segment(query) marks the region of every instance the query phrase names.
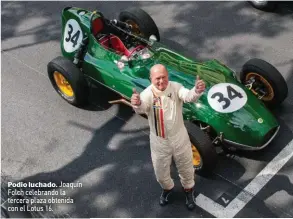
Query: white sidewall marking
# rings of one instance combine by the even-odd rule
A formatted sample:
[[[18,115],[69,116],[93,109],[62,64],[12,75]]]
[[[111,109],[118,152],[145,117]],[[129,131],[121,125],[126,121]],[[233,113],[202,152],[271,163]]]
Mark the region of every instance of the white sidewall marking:
[[[218,83],[209,89],[207,98],[210,106],[216,111],[222,113],[230,113],[236,111],[240,109],[246,104],[247,100],[247,96],[244,90],[240,87],[234,84],[228,83]],[[231,100],[232,99],[229,99],[227,87],[231,86],[234,90],[242,95],[242,98],[236,97]],[[215,97],[211,97],[216,94],[216,93],[221,94],[224,99],[225,97],[228,102],[223,101],[219,102],[220,98],[217,94]],[[224,107],[225,103],[227,103],[227,107],[225,109]]]
[[[199,194],[196,198],[196,204],[203,209],[216,217],[223,218],[232,218],[244,208],[246,204],[248,204],[255,195],[264,187],[283,166],[293,157],[293,141],[292,139],[275,158],[269,163],[267,165],[246,187],[225,207],[215,202],[202,194]]]
[[[63,45],[66,52],[71,53],[77,50],[79,47],[82,41],[83,35],[82,31],[77,21],[73,19],[69,19],[71,20],[68,20],[65,26],[64,32]],[[79,36],[77,40],[77,44],[74,46],[73,42],[71,40],[72,40],[72,36],[74,36],[79,30],[80,32]],[[68,40],[69,36],[69,32],[71,31],[70,35],[70,39],[69,41],[66,41],[66,37]],[[72,27],[72,31],[70,27],[70,25]]]

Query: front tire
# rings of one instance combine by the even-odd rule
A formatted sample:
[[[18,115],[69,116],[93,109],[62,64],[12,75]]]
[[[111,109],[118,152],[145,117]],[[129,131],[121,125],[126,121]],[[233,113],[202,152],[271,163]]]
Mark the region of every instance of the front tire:
[[[135,34],[144,38],[148,40],[151,35],[155,35],[157,39],[157,41],[160,41],[160,36],[158,28],[156,24],[149,14],[143,10],[139,8],[132,8],[121,12],[119,15],[119,20],[123,22],[125,22],[131,25],[133,30]]]
[[[69,60],[63,57],[57,57],[48,63],[47,67],[48,75],[52,85],[59,95],[65,100],[69,103],[75,106],[82,106],[87,103],[88,93],[88,86],[86,81],[81,71]]]
[[[243,65],[242,70],[240,74],[240,79],[243,84],[247,85],[252,80],[257,80],[254,83],[255,87],[252,87],[251,90],[255,95],[259,96],[259,92],[258,92],[260,88],[266,92],[266,96],[265,94],[262,99],[265,104],[269,106],[278,106],[284,101],[288,94],[288,89],[287,84],[285,80],[281,74],[274,66],[267,62],[263,60],[259,59],[251,59]]]
[[[201,174],[207,174],[211,172],[215,169],[217,162],[217,153],[214,145],[213,145],[211,140],[207,134],[201,130],[198,126],[193,123],[189,121],[185,121],[185,126],[188,132],[192,145],[191,145],[193,153],[193,159],[194,169],[196,173]]]

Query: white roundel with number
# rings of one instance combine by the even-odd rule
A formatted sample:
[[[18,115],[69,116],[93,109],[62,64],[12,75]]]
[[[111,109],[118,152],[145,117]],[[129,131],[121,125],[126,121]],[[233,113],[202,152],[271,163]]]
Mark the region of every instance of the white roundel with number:
[[[209,90],[208,95],[208,101],[210,105],[215,111],[223,113],[230,113],[236,111],[240,109],[246,104],[247,100],[247,96],[244,90],[240,87],[236,85],[229,83],[220,83],[215,85]]]
[[[71,19],[67,21],[64,31],[64,35],[63,44],[65,51],[69,53],[73,52],[78,49],[82,41],[83,35],[82,31],[77,21],[73,19]]]

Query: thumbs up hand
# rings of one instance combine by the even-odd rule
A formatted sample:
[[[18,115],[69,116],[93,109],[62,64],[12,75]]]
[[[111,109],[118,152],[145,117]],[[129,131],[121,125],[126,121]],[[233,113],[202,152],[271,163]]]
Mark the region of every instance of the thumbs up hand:
[[[198,75],[197,76],[195,86],[196,91],[199,95],[200,94],[205,90],[205,84],[203,80],[202,81]]]
[[[131,104],[135,106],[140,106],[141,105],[140,94],[135,90],[137,89],[133,88],[133,93],[131,99]]]

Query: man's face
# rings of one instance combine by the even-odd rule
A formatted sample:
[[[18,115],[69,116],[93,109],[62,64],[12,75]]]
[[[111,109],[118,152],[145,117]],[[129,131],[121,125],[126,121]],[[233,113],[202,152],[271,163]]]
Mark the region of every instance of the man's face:
[[[158,67],[160,68],[156,68],[151,74],[151,81],[152,83],[158,90],[163,91],[167,88],[169,80],[168,77],[168,73],[166,69],[162,67]]]

